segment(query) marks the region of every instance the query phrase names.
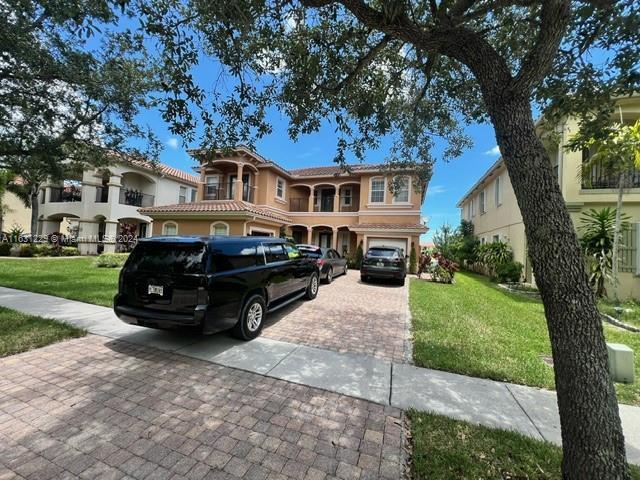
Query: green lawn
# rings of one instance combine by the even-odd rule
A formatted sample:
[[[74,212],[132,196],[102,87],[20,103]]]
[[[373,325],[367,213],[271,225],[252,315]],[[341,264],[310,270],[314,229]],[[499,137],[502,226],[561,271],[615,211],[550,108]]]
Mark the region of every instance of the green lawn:
[[[614,302],[606,300],[600,300],[599,307],[601,311],[631,326],[640,327],[640,305],[638,302],[631,300],[620,304],[620,307],[624,310],[619,314],[614,308]]]
[[[560,469],[562,456],[561,449],[549,443],[535,440],[513,432],[478,426],[440,416],[410,410],[409,415],[411,423],[413,449],[412,462],[412,478],[418,480],[497,479],[561,479]],[[633,479],[640,479],[640,469],[632,466],[631,474]]]
[[[481,276],[461,272],[456,275],[456,283],[452,285],[439,284],[417,280],[411,282],[410,306],[413,318],[414,358],[416,365],[474,376],[545,388],[554,389],[553,369],[547,362],[552,355],[542,305],[539,300],[503,291]],[[636,353],[636,371],[640,373],[640,334],[630,332],[605,324],[605,334],[608,341],[629,345]],[[615,384],[619,402],[640,405],[640,381],[632,385]]]
[[[68,339],[84,336],[85,331],[64,323],[49,319],[28,315],[12,310],[0,307],[0,358],[10,355],[45,346],[49,344]]]
[[[117,291],[119,269],[109,268],[98,268],[93,266],[94,258],[85,257],[81,258],[60,259],[56,258],[48,259],[43,258],[23,259],[0,259],[0,286],[4,286],[53,295],[61,297],[110,307],[113,303],[113,298]]]

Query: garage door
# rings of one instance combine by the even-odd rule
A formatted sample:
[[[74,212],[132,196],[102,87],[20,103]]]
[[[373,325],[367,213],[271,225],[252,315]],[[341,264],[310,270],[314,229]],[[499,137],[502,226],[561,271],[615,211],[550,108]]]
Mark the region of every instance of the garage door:
[[[407,243],[406,239],[392,238],[370,238],[368,241],[368,248],[380,246],[395,247],[402,248],[406,256],[407,250]]]

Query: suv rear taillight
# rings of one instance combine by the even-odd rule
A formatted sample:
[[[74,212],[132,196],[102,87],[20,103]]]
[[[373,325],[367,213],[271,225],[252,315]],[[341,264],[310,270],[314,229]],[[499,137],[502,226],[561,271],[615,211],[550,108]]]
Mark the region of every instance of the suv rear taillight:
[[[323,266],[325,262],[325,260],[323,259],[317,259],[317,265],[319,266]]]

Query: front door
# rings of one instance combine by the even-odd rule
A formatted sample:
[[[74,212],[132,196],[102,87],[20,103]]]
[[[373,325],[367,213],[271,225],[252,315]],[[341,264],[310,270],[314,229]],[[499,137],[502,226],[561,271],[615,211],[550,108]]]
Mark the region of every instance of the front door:
[[[331,248],[332,240],[332,233],[330,232],[320,232],[319,235],[319,246],[323,248]]]
[[[229,199],[235,199],[235,192],[237,177],[236,173],[229,176]],[[249,178],[250,178],[249,174],[243,174],[242,178],[243,186],[243,200],[248,202],[249,182]]]

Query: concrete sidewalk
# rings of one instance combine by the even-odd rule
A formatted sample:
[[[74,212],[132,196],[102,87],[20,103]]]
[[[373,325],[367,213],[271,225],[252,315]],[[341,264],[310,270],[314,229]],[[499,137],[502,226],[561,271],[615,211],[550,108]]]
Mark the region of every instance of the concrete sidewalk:
[[[27,313],[61,320],[85,329],[90,333],[168,351],[218,364],[300,384],[404,409],[411,408],[428,411],[488,426],[518,431],[534,438],[547,440],[559,444],[561,440],[555,392],[529,387],[470,377],[357,355],[347,354],[263,338],[259,338],[250,342],[242,342],[223,334],[205,337],[149,329],[123,324],[108,308],[36,293],[0,287],[0,305]],[[619,405],[627,444],[627,454],[631,462],[640,464],[640,407]]]

